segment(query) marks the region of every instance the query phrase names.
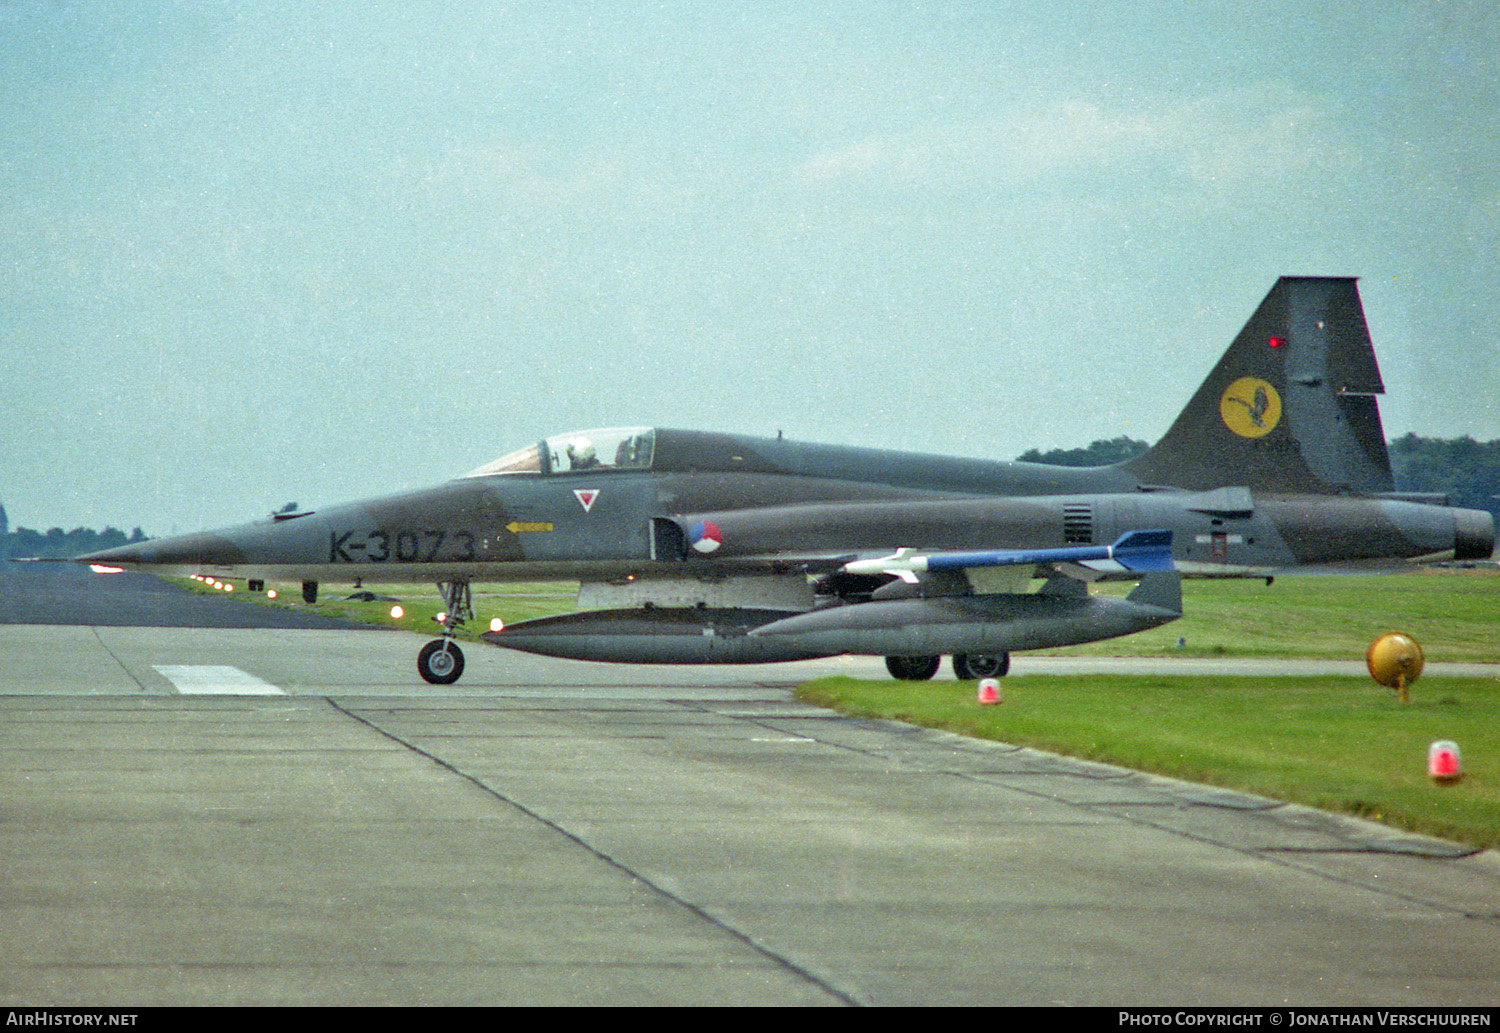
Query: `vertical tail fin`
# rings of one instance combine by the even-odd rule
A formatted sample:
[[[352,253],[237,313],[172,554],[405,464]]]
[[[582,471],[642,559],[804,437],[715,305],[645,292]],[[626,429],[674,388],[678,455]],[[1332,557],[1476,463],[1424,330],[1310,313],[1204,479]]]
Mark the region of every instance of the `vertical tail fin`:
[[[1392,491],[1392,475],[1376,398],[1384,389],[1354,278],[1283,277],[1277,282],[1165,436],[1145,454],[1123,465],[1145,483],[1199,490],[1239,485],[1268,491],[1371,494]]]

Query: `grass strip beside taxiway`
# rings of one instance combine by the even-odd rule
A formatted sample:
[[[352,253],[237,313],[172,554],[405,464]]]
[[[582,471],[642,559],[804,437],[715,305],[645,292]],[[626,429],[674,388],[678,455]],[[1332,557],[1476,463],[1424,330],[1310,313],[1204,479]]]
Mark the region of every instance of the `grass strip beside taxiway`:
[[[1357,677],[1131,676],[1092,674],[1084,676],[1037,675],[1003,680],[1002,704],[978,704],[974,682],[905,682],[828,678],[800,688],[797,698],[853,716],[897,721],[1089,759],[1373,819],[1393,826],[1482,847],[1500,846],[1500,678],[1423,677],[1410,687],[1410,703],[1399,703],[1394,691]],[[1465,777],[1455,785],[1440,785],[1427,778],[1427,750],[1434,740],[1452,740],[1460,745]]]

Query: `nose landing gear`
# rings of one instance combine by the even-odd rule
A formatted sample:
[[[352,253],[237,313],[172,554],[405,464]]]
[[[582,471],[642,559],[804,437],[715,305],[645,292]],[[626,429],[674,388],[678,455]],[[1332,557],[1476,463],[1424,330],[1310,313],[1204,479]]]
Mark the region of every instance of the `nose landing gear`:
[[[453,639],[458,628],[473,616],[470,587],[468,582],[444,582],[437,585],[446,608],[443,618],[443,637],[427,644],[419,653],[417,661],[418,672],[425,681],[434,684],[452,684],[458,680],[464,670],[464,655]]]
[[[417,662],[418,670],[424,680],[433,684],[451,684],[457,681],[464,669],[464,657],[462,651],[449,639],[445,638],[431,641],[420,651]]]

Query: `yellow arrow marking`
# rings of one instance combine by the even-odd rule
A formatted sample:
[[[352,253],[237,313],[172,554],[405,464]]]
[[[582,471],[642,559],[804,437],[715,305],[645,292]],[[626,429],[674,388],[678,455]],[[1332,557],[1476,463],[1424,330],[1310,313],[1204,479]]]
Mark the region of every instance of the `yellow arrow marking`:
[[[506,530],[513,534],[536,532],[549,532],[553,530],[553,524],[549,522],[513,522],[506,525]]]

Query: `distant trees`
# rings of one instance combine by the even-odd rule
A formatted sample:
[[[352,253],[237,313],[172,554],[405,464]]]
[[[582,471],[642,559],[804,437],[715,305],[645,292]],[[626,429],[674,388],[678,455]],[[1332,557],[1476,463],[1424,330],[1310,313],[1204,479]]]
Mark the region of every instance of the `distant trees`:
[[[1481,443],[1468,436],[1445,440],[1408,434],[1388,443],[1396,489],[1403,492],[1433,492],[1447,495],[1454,506],[1487,510],[1500,516],[1500,451],[1500,440]]]
[[[1148,443],[1123,436],[1108,440],[1096,440],[1085,448],[1065,449],[1056,449],[1043,453],[1033,448],[1017,457],[1020,461],[1072,467],[1087,467],[1111,465],[1138,456],[1149,449]]]
[[[1395,488],[1398,492],[1444,494],[1457,507],[1487,510],[1500,516],[1500,440],[1481,443],[1468,436],[1455,439],[1437,439],[1408,434],[1388,443]],[[1033,449],[1017,457],[1022,461],[1074,467],[1111,465],[1144,453],[1148,448],[1148,443],[1124,437],[1108,440],[1097,440],[1085,448],[1057,449],[1045,452]]]
[[[43,533],[20,526],[0,543],[0,555],[9,559],[34,558],[64,559],[133,542],[145,541],[147,537],[138,526],[128,536],[119,529],[108,527],[102,532],[81,527],[65,532],[56,526]]]

